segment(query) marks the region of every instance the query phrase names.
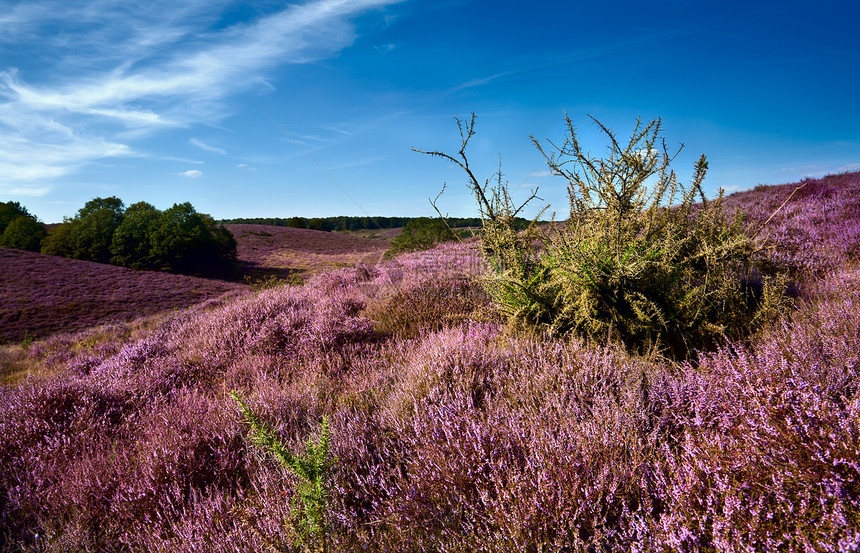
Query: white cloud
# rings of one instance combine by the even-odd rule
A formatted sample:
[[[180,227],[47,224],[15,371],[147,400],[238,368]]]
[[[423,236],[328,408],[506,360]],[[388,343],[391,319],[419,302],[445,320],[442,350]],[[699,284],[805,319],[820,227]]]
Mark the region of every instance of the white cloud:
[[[194,170],[189,170],[179,173],[180,176],[184,176],[190,178],[199,178],[203,176],[203,172],[199,170],[193,169]]]
[[[101,159],[113,157],[126,157],[136,155],[127,145],[101,138],[83,135],[52,119],[36,116],[28,117],[24,114],[11,112],[7,106],[0,105],[0,191],[4,194],[43,195],[48,189],[44,182],[67,174],[78,169],[85,164]]]
[[[812,165],[780,168],[781,173],[790,175],[794,178],[803,177],[822,177],[827,175],[836,174],[853,171],[860,169],[860,164],[828,165]]]
[[[204,162],[200,160],[197,160],[172,156],[165,156],[160,158],[167,161],[174,161],[178,162],[195,164],[200,165],[204,164]]]
[[[226,151],[224,149],[212,146],[205,143],[196,138],[192,138],[189,142],[193,145],[206,151],[216,153],[221,155],[225,155]]]
[[[152,0],[144,11],[138,3],[92,0],[70,5],[54,0],[34,0],[0,14],[0,43],[11,45],[10,51],[37,51],[41,59],[54,60],[53,65],[20,68],[0,66],[0,190],[59,178],[86,164],[105,157],[134,155],[131,147],[123,143],[165,129],[216,121],[229,114],[224,101],[231,96],[266,83],[267,74],[276,66],[311,62],[324,58],[350,45],[357,35],[349,18],[401,0],[311,0],[232,27],[211,30],[209,26],[221,20],[227,1],[191,0],[178,4],[164,0]],[[191,144],[220,155],[226,151],[193,138]]]

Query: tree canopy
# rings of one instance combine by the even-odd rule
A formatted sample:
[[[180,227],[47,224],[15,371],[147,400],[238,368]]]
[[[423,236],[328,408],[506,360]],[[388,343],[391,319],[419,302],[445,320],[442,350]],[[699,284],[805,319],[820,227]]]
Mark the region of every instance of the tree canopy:
[[[39,251],[41,242],[47,234],[46,226],[26,210],[20,203],[9,201],[0,204],[0,247],[4,247],[34,251]]]
[[[138,269],[164,270],[183,274],[228,276],[232,271],[236,257],[236,243],[232,234],[208,215],[197,212],[191,203],[186,202],[162,211],[145,202],[138,202],[127,208],[118,197],[92,199],[72,218],[67,220],[43,241],[42,253],[118,265]]]

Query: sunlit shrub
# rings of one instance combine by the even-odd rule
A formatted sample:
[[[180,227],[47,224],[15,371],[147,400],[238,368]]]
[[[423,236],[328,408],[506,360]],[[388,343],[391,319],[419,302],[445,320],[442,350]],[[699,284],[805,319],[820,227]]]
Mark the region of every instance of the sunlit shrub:
[[[773,265],[756,264],[757,242],[746,234],[741,214],[730,217],[724,212],[722,194],[709,202],[701,188],[708,165],[703,155],[696,164],[693,180],[688,187],[680,183],[669,165],[677,153],[671,155],[660,135],[661,121],[637,122],[627,146],[622,145],[611,130],[594,120],[610,141],[607,157],[599,159],[581,148],[572,120],[567,116],[565,141],[560,145],[550,144],[549,153],[533,138],[553,174],[564,177],[569,182],[570,219],[542,233],[535,224],[520,234],[510,223],[533,197],[516,207],[499,173],[497,185],[481,184],[472,172],[464,150],[474,133],[475,117],[469,122],[457,121],[463,144],[456,157],[439,152],[423,152],[453,161],[466,171],[483,218],[482,245],[494,269],[487,282],[487,289],[512,324],[559,334],[577,333],[600,341],[618,340],[636,352],[657,348],[673,358],[689,358],[698,350],[711,350],[725,338],[740,339],[771,321],[785,308],[786,276],[767,272]]]

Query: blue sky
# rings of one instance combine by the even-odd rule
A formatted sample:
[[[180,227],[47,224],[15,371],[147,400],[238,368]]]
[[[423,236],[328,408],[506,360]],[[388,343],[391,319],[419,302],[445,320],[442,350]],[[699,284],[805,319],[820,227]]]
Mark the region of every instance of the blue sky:
[[[686,144],[674,166],[683,181],[689,180],[694,160],[703,152],[711,162],[707,188],[733,191],[860,168],[860,9],[855,1],[709,2],[693,0],[529,2],[469,0],[312,0],[303,2],[206,0],[144,1],[0,0],[0,201],[17,200],[45,222],[60,222],[93,197],[118,196],[127,204],[145,200],[162,209],[186,200],[217,218],[352,215],[431,215],[428,199],[449,183],[439,206],[453,216],[473,216],[477,211],[457,167],[410,150],[412,146],[455,153],[459,146],[454,117],[478,114],[477,133],[469,149],[472,166],[488,179],[502,162],[503,174],[519,198],[535,187],[560,215],[566,208],[565,183],[550,175],[528,136],[561,140],[565,112],[578,124],[584,144],[597,153],[606,146],[586,117],[592,114],[624,137],[637,119],[661,118],[669,145]]]

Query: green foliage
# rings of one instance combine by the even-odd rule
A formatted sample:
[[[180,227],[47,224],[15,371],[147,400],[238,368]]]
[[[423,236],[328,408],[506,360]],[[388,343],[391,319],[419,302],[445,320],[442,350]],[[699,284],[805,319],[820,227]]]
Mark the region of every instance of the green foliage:
[[[307,551],[320,551],[324,552],[328,550],[328,527],[326,521],[329,477],[335,460],[329,454],[331,434],[327,417],[323,417],[320,432],[316,439],[310,438],[306,445],[306,452],[302,455],[293,455],[270,427],[259,419],[251,410],[239,392],[234,390],[231,395],[239,405],[244,419],[251,429],[250,434],[251,441],[259,448],[269,453],[282,465],[300,479],[296,489],[296,520],[293,526],[297,531],[297,538]]]
[[[47,235],[46,226],[33,217],[28,215],[20,215],[10,222],[0,236],[0,247],[5,247],[38,252],[40,249],[41,242]]]
[[[189,202],[175,205],[161,213],[154,223],[150,236],[152,256],[161,267],[168,270],[182,273],[193,270],[206,250],[214,247],[205,222]]]
[[[0,247],[5,247],[33,251],[39,251],[41,242],[47,235],[46,227],[23,206],[19,202],[0,202]]]
[[[73,258],[75,249],[76,220],[65,218],[63,223],[51,231],[46,238],[42,241],[41,252],[42,254]]]
[[[152,268],[154,264],[150,239],[153,228],[160,216],[160,211],[150,204],[145,202],[139,202],[129,206],[125,213],[125,217],[113,233],[110,249],[111,253],[111,263],[122,266],[138,269]]]
[[[442,219],[423,217],[408,222],[397,236],[392,240],[390,250],[386,253],[387,257],[404,252],[428,249],[441,242],[453,240],[458,238]]]
[[[232,276],[236,258],[236,241],[232,234],[221,225],[217,225],[209,215],[198,213],[190,203],[177,204],[162,212],[146,202],[135,203],[126,210],[121,200],[113,198],[96,198],[87,203],[74,218],[68,219],[42,242],[42,253],[119,265],[137,269],[154,269],[196,275]]]
[[[409,222],[415,219],[410,217],[398,217],[376,216],[367,217],[349,216],[335,216],[316,219],[315,230],[349,231],[366,230],[376,230],[402,228]],[[309,220],[302,217],[281,218],[273,217],[266,218],[238,218],[221,220],[221,224],[255,224],[299,228],[308,228]],[[479,227],[482,221],[478,218],[453,218],[446,218],[452,228],[459,227]],[[529,221],[519,220],[527,227]]]
[[[8,225],[14,220],[21,216],[32,217],[28,210],[18,202],[6,202],[0,203],[0,236],[4,232]]]
[[[184,274],[210,274],[229,271],[232,263],[236,258],[236,240],[229,231],[222,226],[216,224],[210,216],[198,213],[189,202],[176,204],[164,212],[154,221],[150,235],[151,256],[156,267]]]
[[[125,211],[123,203],[118,197],[96,198],[86,203],[73,219],[65,219],[63,225],[48,236],[42,247],[42,253],[104,263],[108,263],[111,258],[111,246],[113,235],[123,220]]]
[[[334,230],[332,223],[326,219],[322,218],[313,218],[308,220],[307,227],[308,229],[313,230],[329,232]]]
[[[104,263],[108,263],[111,258],[111,244],[114,233],[123,220],[125,210],[122,202],[118,198],[113,197],[109,198],[97,198],[88,202],[78,213],[76,220],[75,231],[74,258]]]
[[[77,213],[77,218],[84,219],[97,212],[102,211],[111,212],[116,222],[121,220],[125,211],[124,203],[117,197],[108,197],[106,198],[95,198],[87,202]]]
[[[286,226],[292,228],[303,228],[301,229],[307,228],[308,224],[308,219],[301,217],[295,216],[297,217],[292,217],[287,220]]]
[[[683,186],[669,167],[677,152],[671,156],[660,136],[661,122],[637,123],[628,144],[622,145],[611,130],[594,120],[609,140],[608,155],[600,160],[581,148],[571,119],[566,117],[566,136],[562,145],[549,144],[548,152],[533,138],[552,172],[568,180],[570,219],[539,234],[536,224],[519,233],[510,221],[535,195],[516,208],[500,176],[495,186],[478,182],[468,164],[464,151],[474,131],[474,114],[469,125],[457,120],[463,144],[458,158],[437,152],[423,152],[453,160],[467,172],[483,218],[482,245],[494,270],[487,280],[487,290],[513,325],[561,334],[576,333],[599,341],[618,340],[634,351],[660,349],[674,359],[688,359],[698,350],[712,349],[724,338],[740,339],[773,319],[786,307],[786,276],[769,272],[756,256],[758,245],[745,234],[741,214],[730,217],[723,212],[722,195],[709,202],[701,188],[708,166],[704,155],[696,163],[692,184]]]

